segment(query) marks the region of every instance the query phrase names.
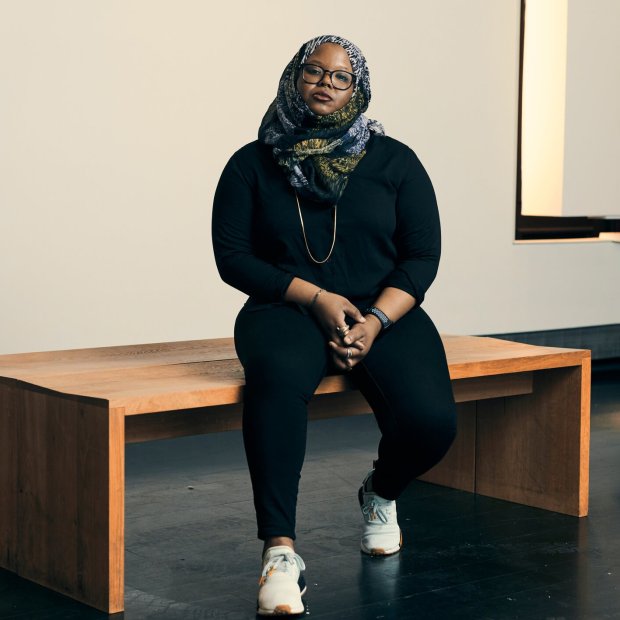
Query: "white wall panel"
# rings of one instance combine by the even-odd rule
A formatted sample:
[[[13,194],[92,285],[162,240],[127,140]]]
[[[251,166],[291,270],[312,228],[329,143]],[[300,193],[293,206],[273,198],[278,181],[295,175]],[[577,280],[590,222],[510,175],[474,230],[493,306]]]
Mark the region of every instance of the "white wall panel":
[[[369,60],[375,95],[368,114],[384,123],[388,133],[413,147],[428,169],[438,194],[444,233],[444,253],[438,277],[424,304],[442,331],[451,333],[492,333],[614,323],[619,321],[620,244],[514,245],[519,16],[519,0],[416,0],[388,1],[360,0],[354,5],[317,0],[312,9],[285,0],[221,2],[145,0],[86,2],[79,0],[0,1],[0,353],[229,336],[243,296],[218,280],[210,242],[211,201],[220,172],[231,153],[254,137],[282,70],[303,40],[331,30],[357,41]],[[265,63],[265,75],[247,70],[251,60]]]

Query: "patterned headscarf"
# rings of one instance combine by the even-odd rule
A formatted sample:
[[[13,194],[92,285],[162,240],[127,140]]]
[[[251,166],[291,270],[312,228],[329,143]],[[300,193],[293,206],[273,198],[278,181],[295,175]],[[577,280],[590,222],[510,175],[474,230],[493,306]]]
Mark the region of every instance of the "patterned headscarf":
[[[272,146],[275,159],[285,169],[290,183],[300,195],[322,202],[337,203],[345,188],[350,174],[366,153],[365,148],[372,132],[380,135],[384,133],[382,125],[364,116],[371,97],[369,74],[365,59],[358,47],[346,39],[332,35],[323,35],[306,42],[289,63],[281,76],[276,98],[269,107],[262,121],[258,136],[260,141]],[[351,99],[344,107],[328,115],[317,115],[310,110],[298,92],[296,84],[301,65],[323,43],[335,43],[344,48],[348,55],[356,78]]]

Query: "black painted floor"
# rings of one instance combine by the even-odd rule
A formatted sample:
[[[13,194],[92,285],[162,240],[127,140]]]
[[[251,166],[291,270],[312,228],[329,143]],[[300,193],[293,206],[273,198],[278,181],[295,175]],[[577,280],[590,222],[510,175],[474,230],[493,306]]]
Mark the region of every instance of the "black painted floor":
[[[297,549],[307,563],[306,617],[326,619],[524,619],[559,620],[620,618],[620,369],[610,366],[595,372],[593,380],[590,516],[580,519],[415,482],[397,505],[406,546],[401,554],[385,559],[368,558],[359,552],[360,517],[356,491],[373,458],[378,435],[372,416],[310,423],[308,452],[301,485]],[[127,446],[126,549],[126,611],[109,618],[132,620],[253,619],[261,545],[254,537],[255,527],[240,434],[236,432]],[[100,619],[108,616],[0,570],[0,619]]]

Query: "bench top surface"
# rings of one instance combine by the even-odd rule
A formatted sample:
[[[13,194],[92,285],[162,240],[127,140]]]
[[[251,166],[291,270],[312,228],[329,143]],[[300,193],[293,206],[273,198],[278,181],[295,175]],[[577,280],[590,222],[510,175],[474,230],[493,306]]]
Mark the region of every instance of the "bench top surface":
[[[243,371],[236,356],[232,338],[214,339],[16,354],[0,356],[0,379],[21,382],[68,395],[107,400],[110,407],[124,407],[127,415],[175,409],[238,403],[242,401]],[[486,337],[443,335],[442,339],[445,347],[452,380],[580,365],[591,356],[588,350],[535,346]],[[340,392],[352,388],[345,376],[336,375],[324,378],[316,393]]]

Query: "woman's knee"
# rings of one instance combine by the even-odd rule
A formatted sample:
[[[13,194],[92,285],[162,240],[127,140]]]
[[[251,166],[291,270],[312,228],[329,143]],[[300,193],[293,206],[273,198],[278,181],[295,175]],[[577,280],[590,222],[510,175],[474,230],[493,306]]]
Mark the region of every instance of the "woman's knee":
[[[448,402],[443,404],[434,403],[430,404],[422,411],[418,410],[413,413],[409,410],[408,415],[396,416],[399,420],[396,430],[397,434],[402,440],[410,445],[424,445],[433,447],[433,451],[445,453],[455,439],[457,427],[456,418],[456,410],[454,404]]]

